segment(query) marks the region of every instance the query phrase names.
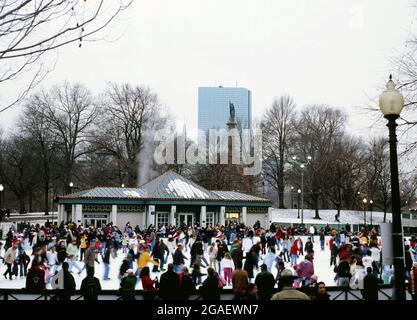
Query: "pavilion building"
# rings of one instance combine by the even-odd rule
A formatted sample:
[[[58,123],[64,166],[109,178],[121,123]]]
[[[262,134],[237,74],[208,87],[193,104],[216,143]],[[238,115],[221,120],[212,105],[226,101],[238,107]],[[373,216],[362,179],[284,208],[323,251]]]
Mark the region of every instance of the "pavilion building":
[[[165,224],[170,225],[199,225],[203,227],[218,225],[226,225],[231,222],[241,222],[252,226],[258,219],[263,227],[270,226],[272,211],[272,204],[270,200],[234,191],[210,191],[173,171],[169,171],[137,188],[98,187],[58,197],[58,223],[72,221],[85,226],[90,225],[100,227],[110,222],[122,229],[128,221],[133,226],[139,225],[142,229],[150,224],[157,225]]]

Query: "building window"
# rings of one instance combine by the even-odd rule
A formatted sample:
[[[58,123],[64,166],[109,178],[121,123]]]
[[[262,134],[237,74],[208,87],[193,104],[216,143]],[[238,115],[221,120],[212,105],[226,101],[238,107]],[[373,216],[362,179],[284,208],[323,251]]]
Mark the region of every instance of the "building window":
[[[111,205],[107,205],[91,204],[85,204],[87,205],[83,205],[82,210],[84,212],[111,212],[112,210]]]
[[[206,224],[207,228],[209,226],[214,226],[214,213],[212,212],[208,212],[210,213],[206,213]]]
[[[268,213],[268,207],[252,207],[248,206],[247,209],[247,213],[252,213],[257,214],[264,213]]]
[[[169,223],[169,213],[165,212],[158,212],[157,215],[157,226],[161,225],[162,226],[164,224],[168,225]]]
[[[239,219],[240,214],[238,213],[226,213],[226,219]]]
[[[117,210],[119,212],[130,212],[134,213],[145,212],[145,206],[141,205],[129,204],[125,204],[127,205],[118,205]]]

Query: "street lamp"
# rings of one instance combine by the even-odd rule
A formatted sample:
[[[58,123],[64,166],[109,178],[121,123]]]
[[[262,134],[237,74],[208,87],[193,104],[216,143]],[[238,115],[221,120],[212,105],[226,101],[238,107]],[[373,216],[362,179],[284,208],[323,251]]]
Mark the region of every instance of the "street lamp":
[[[69,185],[70,189],[70,193],[72,193],[72,190],[74,186],[73,182],[70,182]]]
[[[291,186],[291,209],[293,209],[293,192],[294,188],[295,187]]]
[[[366,228],[366,208],[367,200],[365,197],[363,200],[364,216],[364,224]]]
[[[401,93],[396,89],[396,85],[392,80],[392,75],[390,75],[389,80],[386,85],[386,90],[379,96],[379,106],[384,116],[388,121],[389,134],[390,156],[391,185],[392,201],[392,234],[393,248],[394,270],[394,284],[395,296],[397,300],[406,300],[404,277],[405,272],[403,250],[404,243],[403,242],[400,199],[399,180],[397,155],[396,120],[399,116],[404,105],[404,99]]]
[[[0,213],[2,209],[2,197],[4,189],[4,187],[1,183],[0,186]]]
[[[373,200],[371,200],[369,201],[370,205],[371,217],[371,228],[373,225]]]
[[[300,217],[300,199],[301,189],[298,189],[298,207],[297,205],[298,210],[298,214],[297,219],[301,218]]]
[[[120,186],[123,188],[126,186],[123,184]]]
[[[304,201],[303,197],[304,181],[304,171],[305,165],[309,163],[310,162],[312,158],[311,156],[307,156],[307,162],[299,162],[298,163],[296,155],[291,158],[300,166],[301,170],[301,225],[303,225],[303,219]]]

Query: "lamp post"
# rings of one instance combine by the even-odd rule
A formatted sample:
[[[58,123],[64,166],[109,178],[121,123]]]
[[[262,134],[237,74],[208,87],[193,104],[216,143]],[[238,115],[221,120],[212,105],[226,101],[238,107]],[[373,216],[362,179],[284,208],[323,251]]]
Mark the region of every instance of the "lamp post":
[[[4,188],[4,187],[1,183],[0,186],[0,212],[2,209],[2,199]]]
[[[298,189],[298,204],[297,209],[298,207],[298,212],[297,219],[301,218],[300,217],[300,199],[301,189]]]
[[[303,218],[304,200],[303,196],[304,182],[304,171],[305,165],[309,163],[312,158],[311,156],[307,156],[307,162],[299,162],[298,163],[296,155],[291,158],[300,166],[301,170],[301,225],[303,225]]]
[[[291,209],[293,209],[293,192],[294,188],[295,187],[291,186]]]
[[[404,104],[404,100],[402,94],[396,89],[396,85],[392,80],[392,75],[390,75],[386,87],[387,89],[379,96],[379,106],[384,116],[388,121],[389,134],[390,156],[391,185],[392,201],[392,233],[393,249],[394,271],[394,286],[395,298],[398,300],[406,300],[404,275],[405,271],[404,262],[404,251],[403,234],[401,216],[398,164],[397,155],[396,120],[401,112]]]
[[[371,217],[371,229],[373,225],[373,200],[371,200],[369,201],[370,205]]]
[[[364,217],[364,224],[366,228],[366,208],[367,200],[365,197],[363,200]]]
[[[72,190],[74,186],[73,182],[70,182],[69,185],[70,189],[70,193],[72,193]]]

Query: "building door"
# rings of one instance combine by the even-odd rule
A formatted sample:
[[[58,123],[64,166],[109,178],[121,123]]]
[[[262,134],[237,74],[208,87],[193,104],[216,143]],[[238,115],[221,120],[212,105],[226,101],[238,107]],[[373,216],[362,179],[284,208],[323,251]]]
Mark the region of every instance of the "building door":
[[[180,214],[179,215],[179,225],[181,226],[185,224],[186,225],[193,226],[194,224],[193,218],[193,214],[187,213],[182,213]]]

